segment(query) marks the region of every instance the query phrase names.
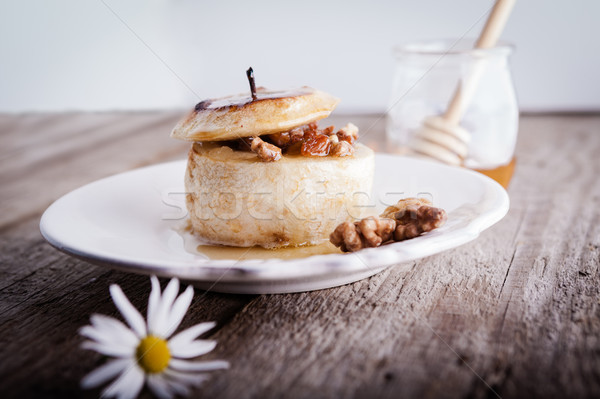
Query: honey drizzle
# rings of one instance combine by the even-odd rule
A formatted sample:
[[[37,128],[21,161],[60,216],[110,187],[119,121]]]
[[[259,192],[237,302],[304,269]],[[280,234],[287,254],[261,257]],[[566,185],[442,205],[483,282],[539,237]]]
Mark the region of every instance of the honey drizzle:
[[[186,220],[183,224],[173,228],[183,239],[185,251],[194,255],[199,255],[207,259],[214,260],[221,260],[228,259],[239,260],[262,259],[280,259],[284,260],[305,258],[310,256],[330,254],[342,254],[341,251],[328,241],[315,245],[309,245],[293,247],[286,247],[270,249],[259,247],[236,247],[206,244],[193,235],[190,221]]]

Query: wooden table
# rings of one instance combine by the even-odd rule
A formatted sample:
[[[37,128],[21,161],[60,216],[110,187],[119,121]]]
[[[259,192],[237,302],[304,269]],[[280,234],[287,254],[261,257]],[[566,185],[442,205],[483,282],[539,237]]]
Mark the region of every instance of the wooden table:
[[[470,397],[596,397],[600,396],[600,115],[524,116],[521,123],[516,175],[510,186],[511,209],[506,218],[468,245],[412,263],[410,268],[391,268],[369,279],[333,289],[297,294],[249,296],[198,291],[182,327],[213,319],[219,324],[210,336],[220,342],[216,350],[205,357],[230,360],[231,369],[217,373],[197,392],[204,397]],[[147,277],[109,270],[65,255],[49,246],[38,232],[39,217],[47,206],[65,193],[93,180],[137,167],[185,157],[188,145],[167,138],[180,112],[149,113],[84,113],[0,115],[0,248],[0,397],[33,397],[98,396],[99,390],[81,392],[78,380],[103,361],[100,355],[79,349],[78,328],[87,323],[92,313],[118,315],[107,291],[110,283],[119,283],[137,308],[145,310],[150,285]],[[373,125],[365,140],[382,150],[383,118],[352,117],[364,130]]]

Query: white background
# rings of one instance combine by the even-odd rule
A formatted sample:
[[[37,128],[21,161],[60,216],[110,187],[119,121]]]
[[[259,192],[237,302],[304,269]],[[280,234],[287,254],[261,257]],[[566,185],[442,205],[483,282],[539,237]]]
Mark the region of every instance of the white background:
[[[338,109],[348,112],[384,112],[388,101],[394,61],[390,50],[395,44],[418,39],[476,37],[493,2],[489,0],[459,0],[343,1],[307,0],[295,2],[278,1],[106,0],[21,0],[1,2],[0,10],[0,112],[38,111],[190,108],[198,100],[247,90],[245,71],[248,66],[254,66],[258,84],[272,89],[307,84],[329,92],[343,99]],[[527,111],[600,111],[600,2],[593,0],[519,0],[502,38],[516,45],[512,66],[521,109]]]

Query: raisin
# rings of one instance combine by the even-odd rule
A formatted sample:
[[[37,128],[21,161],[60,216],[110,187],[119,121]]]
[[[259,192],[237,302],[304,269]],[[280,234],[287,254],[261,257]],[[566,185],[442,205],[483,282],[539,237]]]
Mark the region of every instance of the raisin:
[[[309,137],[302,145],[301,152],[302,156],[327,156],[331,148],[331,143],[326,135],[317,134],[317,135]]]
[[[309,138],[314,136],[318,134],[318,126],[317,122],[312,122],[308,124],[303,126],[304,134],[304,138]]]

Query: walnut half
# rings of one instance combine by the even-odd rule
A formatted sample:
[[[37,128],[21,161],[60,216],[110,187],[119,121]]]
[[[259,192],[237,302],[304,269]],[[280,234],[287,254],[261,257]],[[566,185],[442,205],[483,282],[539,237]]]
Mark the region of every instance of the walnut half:
[[[350,222],[346,222],[339,225],[330,236],[330,240],[335,246],[339,247],[345,252],[353,252],[366,247],[376,247],[390,240],[396,227],[396,223],[393,219],[380,218],[371,216],[354,223]]]
[[[433,207],[429,201],[415,198],[407,198],[386,209],[380,217],[369,217],[353,223],[347,222],[341,224],[330,234],[330,242],[345,252],[353,252],[365,248],[379,246],[391,240],[400,241],[413,238],[442,226],[448,218],[445,210]]]
[[[413,238],[442,226],[448,218],[445,210],[427,205],[421,205],[419,206],[411,206],[404,210],[399,211],[394,216],[397,224],[394,234],[394,241],[400,241]]]

